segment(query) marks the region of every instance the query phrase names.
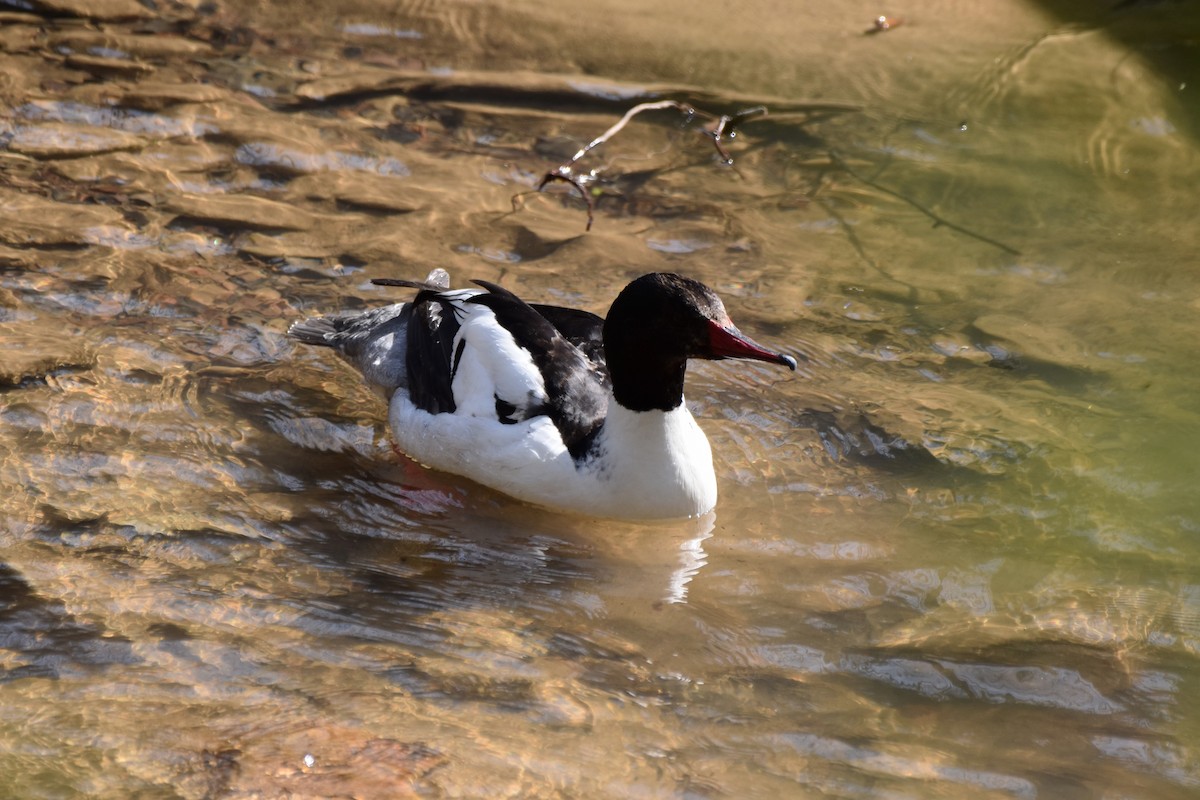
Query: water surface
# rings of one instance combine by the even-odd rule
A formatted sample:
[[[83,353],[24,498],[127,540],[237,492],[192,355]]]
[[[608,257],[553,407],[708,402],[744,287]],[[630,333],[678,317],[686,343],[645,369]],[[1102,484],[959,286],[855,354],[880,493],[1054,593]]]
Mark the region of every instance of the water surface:
[[[0,27],[0,354],[0,795],[18,797],[1194,797],[1200,790],[1200,515],[1200,427],[1193,366],[1200,297],[1195,260],[1200,18],[1188,3],[1126,3],[1115,9],[931,0],[897,12],[900,25],[869,35],[880,9],[864,2],[725,5],[607,3],[559,9],[532,3],[186,5],[11,3]],[[461,479],[422,470],[391,448],[382,403],[332,356],[286,340],[287,324],[309,314],[379,305],[399,297],[370,278],[419,277],[438,265],[457,279],[491,279],[530,298],[602,311],[628,279],[653,269],[684,272],[717,288],[742,330],[803,360],[794,376],[761,364],[703,363],[690,370],[687,399],[713,443],[722,501],[701,520],[643,525],[576,518],[528,507]],[[593,227],[570,185],[537,183],[637,103],[667,98],[719,115],[765,104],[728,142],[728,166],[695,121],[669,110],[644,114],[579,164],[597,173]]]

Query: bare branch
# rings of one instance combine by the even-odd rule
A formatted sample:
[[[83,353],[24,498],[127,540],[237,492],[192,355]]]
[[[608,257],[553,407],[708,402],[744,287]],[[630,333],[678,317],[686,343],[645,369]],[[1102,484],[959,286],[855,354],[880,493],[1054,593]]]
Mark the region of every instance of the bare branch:
[[[572,166],[592,149],[606,142],[613,136],[620,132],[633,117],[645,111],[673,108],[681,111],[690,119],[696,114],[696,110],[690,106],[671,100],[643,103],[629,109],[619,121],[578,151],[574,156],[557,169],[561,172],[566,167]]]

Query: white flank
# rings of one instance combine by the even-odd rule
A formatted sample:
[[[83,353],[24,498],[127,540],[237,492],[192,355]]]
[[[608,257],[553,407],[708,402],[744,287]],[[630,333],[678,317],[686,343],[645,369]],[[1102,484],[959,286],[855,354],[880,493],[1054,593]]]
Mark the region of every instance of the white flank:
[[[510,332],[498,323],[493,312],[485,306],[472,304],[464,308],[467,313],[455,338],[455,348],[464,344],[452,385],[457,414],[496,419],[496,397],[521,409],[545,399],[544,381],[529,352],[517,345]]]
[[[513,425],[502,424],[493,418],[455,414],[430,414],[414,406],[402,390],[392,397],[388,418],[398,447],[425,466],[464,476],[516,498],[540,505],[599,516],[644,519],[683,517],[704,513],[716,505],[717,489],[709,442],[684,404],[669,412],[633,412],[622,407],[609,397],[609,413],[597,440],[595,456],[577,465],[566,449],[555,426],[544,416]]]

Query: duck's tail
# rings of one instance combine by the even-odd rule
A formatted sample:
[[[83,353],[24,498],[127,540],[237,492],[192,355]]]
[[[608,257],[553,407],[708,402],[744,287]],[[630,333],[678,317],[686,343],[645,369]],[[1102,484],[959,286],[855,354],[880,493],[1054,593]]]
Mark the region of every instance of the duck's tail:
[[[330,317],[315,317],[295,322],[288,328],[288,336],[303,343],[312,345],[333,347],[337,345],[336,336],[338,330]]]

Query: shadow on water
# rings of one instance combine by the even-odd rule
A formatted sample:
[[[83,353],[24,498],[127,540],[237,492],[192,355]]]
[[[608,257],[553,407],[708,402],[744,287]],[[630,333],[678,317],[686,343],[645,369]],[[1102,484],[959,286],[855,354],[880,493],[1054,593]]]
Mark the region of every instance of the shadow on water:
[[[1200,9],[1187,0],[1110,0],[1102,3],[1082,2],[1075,0],[1029,0],[1032,4],[1053,15],[1069,30],[1096,30],[1118,42],[1128,53],[1148,64],[1165,93],[1177,97],[1170,114],[1194,141],[1200,141],[1200,104],[1191,99],[1200,89],[1200,48],[1193,33],[1200,27]],[[1123,65],[1118,63],[1110,77],[1113,91],[1120,91],[1120,71]]]
[[[89,668],[136,664],[141,660],[134,654],[129,640],[87,623],[76,620],[59,603],[39,597],[14,568],[0,563],[0,646],[14,655],[16,663],[5,664],[0,680],[5,682],[29,678],[58,678],[65,672],[83,673]]]

